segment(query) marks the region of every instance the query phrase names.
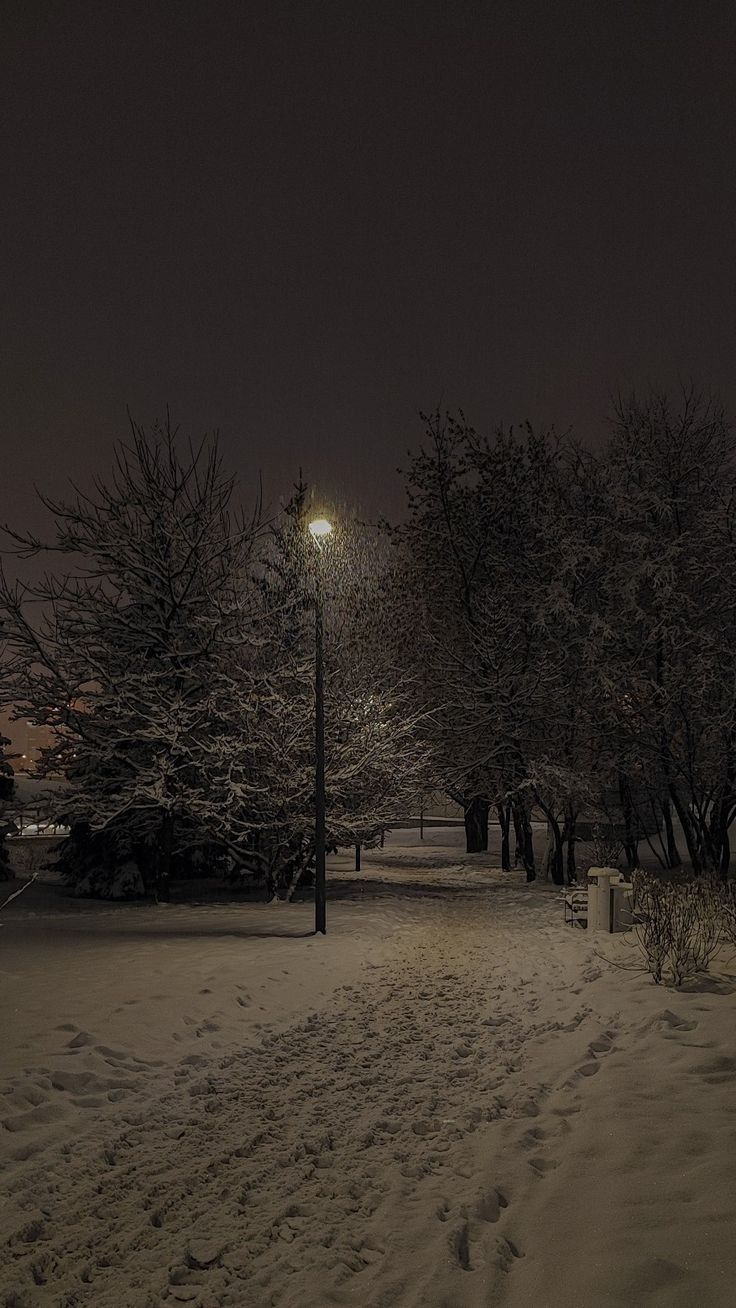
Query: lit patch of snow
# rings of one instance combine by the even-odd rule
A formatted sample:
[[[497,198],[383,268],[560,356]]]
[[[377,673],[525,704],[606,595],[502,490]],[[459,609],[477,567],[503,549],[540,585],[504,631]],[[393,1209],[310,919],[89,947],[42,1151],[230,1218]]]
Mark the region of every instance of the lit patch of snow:
[[[459,839],[430,833],[422,846],[413,832],[363,854],[362,903],[347,855],[332,860],[327,938],[314,937],[310,904],[144,907],[33,901],[6,916],[0,940],[3,1081],[0,1085],[3,1248],[0,1254],[0,1288],[6,1303],[141,1308],[185,1302],[203,1308],[296,1308],[327,1304],[426,1306],[620,1304],[719,1305],[731,1302],[736,1266],[731,1148],[736,1061],[733,1039],[735,999],[729,983],[682,992],[663,992],[637,970],[629,940],[565,928],[560,893],[493,870],[490,857],[463,855]]]

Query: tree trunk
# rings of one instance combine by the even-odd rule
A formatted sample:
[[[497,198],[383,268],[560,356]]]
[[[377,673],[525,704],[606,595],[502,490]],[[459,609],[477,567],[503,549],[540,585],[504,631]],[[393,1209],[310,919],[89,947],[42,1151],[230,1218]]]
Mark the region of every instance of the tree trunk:
[[[501,835],[501,862],[502,870],[507,871],[511,871],[510,852],[510,838],[511,806],[509,801],[505,804],[498,804],[497,811]]]
[[[361,846],[358,842],[355,846],[355,871],[361,871]]]
[[[536,877],[536,873],[532,829],[528,814],[524,805],[521,801],[515,801],[512,808],[516,842],[516,850],[517,860],[520,859],[525,870],[527,883],[533,881]]]
[[[638,865],[638,841],[635,831],[633,808],[629,784],[623,773],[619,773],[618,786],[624,825],[624,850],[629,870],[634,870]]]
[[[730,839],[727,825],[723,831],[723,835],[720,858],[719,873],[721,878],[724,883],[728,882],[729,878],[730,862]]]
[[[475,797],[465,804],[464,816],[466,837],[466,849],[467,853],[483,852],[488,850],[488,823],[489,805],[488,801],[479,797]]]
[[[567,844],[566,861],[567,883],[573,886],[577,881],[575,852],[576,842],[576,827],[577,815],[570,803],[566,808],[565,817],[565,822],[562,839]]]
[[[520,806],[516,803],[512,802],[512,815],[514,828],[515,842],[514,867],[518,867],[521,862],[523,866],[524,833],[523,833],[520,810]]]
[[[682,861],[677,847],[672,820],[670,797],[662,796],[662,810],[665,828],[666,838],[666,846],[667,864],[668,868],[675,868],[680,866]]]
[[[547,822],[548,844],[545,865],[545,875],[550,876],[555,885],[564,885],[563,857],[562,840],[559,825],[555,819],[548,815]]]
[[[730,797],[733,792],[733,780],[732,769],[729,768],[725,781],[722,785],[720,796],[713,804],[710,827],[711,844],[713,851],[713,869],[725,883],[728,879],[730,856],[729,822],[730,810]]]
[[[690,814],[678,795],[674,785],[671,789],[671,799],[683,830],[692,866],[695,873],[703,871],[701,855],[697,833],[694,828]]]
[[[720,866],[721,834],[718,828],[718,820],[714,807],[711,812],[711,819],[709,823],[708,817],[699,812],[696,818],[696,824],[698,831],[700,849],[702,853],[703,870],[709,872],[716,872]]]
[[[166,903],[170,901],[170,883],[174,826],[174,817],[170,812],[166,812],[162,819],[158,843],[158,862],[155,892],[157,903]]]
[[[664,785],[660,800],[666,838],[665,853],[667,868],[674,868],[681,865],[681,860],[675,839],[671,813],[671,796],[674,797],[674,788],[671,782],[669,761],[670,753],[667,732],[663,725],[659,735],[660,757]],[[658,635],[656,647],[656,683],[655,702],[658,706],[664,703],[665,667],[664,649],[662,636]]]

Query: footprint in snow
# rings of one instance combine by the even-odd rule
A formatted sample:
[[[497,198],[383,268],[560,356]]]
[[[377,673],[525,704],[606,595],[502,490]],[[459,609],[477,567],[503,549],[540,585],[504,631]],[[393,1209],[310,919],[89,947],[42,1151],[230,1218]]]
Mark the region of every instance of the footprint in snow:
[[[210,1019],[205,1021],[197,1028],[196,1035],[201,1038],[206,1033],[216,1032],[220,1030],[220,1024]]]
[[[718,1055],[704,1063],[692,1069],[710,1084],[725,1084],[736,1079],[736,1059],[726,1055]]]
[[[470,1259],[469,1226],[466,1221],[461,1226],[452,1232],[449,1238],[450,1249],[458,1264],[464,1271],[473,1271]]]
[[[502,1238],[498,1241],[497,1248],[497,1263],[502,1270],[506,1272],[510,1271],[513,1266],[515,1260],[521,1259],[525,1256],[523,1252],[517,1244],[508,1238]]]
[[[489,1223],[495,1223],[499,1221],[502,1209],[508,1207],[508,1201],[502,1193],[494,1188],[490,1190],[479,1199],[475,1206],[475,1215],[482,1220]]]
[[[67,1048],[74,1050],[90,1045],[94,1043],[95,1037],[90,1033],[81,1029],[67,1044]],[[70,1029],[67,1025],[66,1029]]]
[[[539,1128],[532,1128],[524,1133],[521,1139],[522,1146],[526,1148],[532,1148],[542,1143],[547,1137],[547,1132]]]
[[[539,1155],[527,1160],[530,1166],[540,1177],[551,1171],[556,1169],[559,1164],[557,1160],[547,1158]]]
[[[689,1020],[677,1014],[671,1010],[667,1009],[661,1012],[654,1020],[654,1025],[660,1029],[668,1028],[671,1031],[691,1032],[698,1027],[698,1020]]]
[[[613,1048],[611,1040],[606,1036],[602,1036],[591,1042],[588,1047],[590,1053],[600,1056],[612,1052]]]
[[[581,1065],[577,1070],[577,1076],[589,1077],[598,1073],[600,1069],[600,1065],[596,1062],[592,1062]]]

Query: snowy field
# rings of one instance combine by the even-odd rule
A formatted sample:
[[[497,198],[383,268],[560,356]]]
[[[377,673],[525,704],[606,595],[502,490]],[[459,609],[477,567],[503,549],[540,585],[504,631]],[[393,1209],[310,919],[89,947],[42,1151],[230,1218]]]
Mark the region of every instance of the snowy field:
[[[0,1308],[148,1308],[185,1303],[196,1308],[315,1308],[340,1304],[382,1308],[473,1308],[477,1305],[684,1308],[736,1304],[736,1189],[736,965],[724,957],[717,977],[680,993],[657,988],[639,970],[628,936],[592,936],[564,926],[559,892],[496,871],[490,857],[463,855],[460,831],[432,830],[422,845],[413,831],[364,856],[360,881],[346,857],[332,860],[327,938],[313,936],[310,904],[102,905],[62,899],[52,887],[35,886],[4,910],[0,930],[0,1230]]]

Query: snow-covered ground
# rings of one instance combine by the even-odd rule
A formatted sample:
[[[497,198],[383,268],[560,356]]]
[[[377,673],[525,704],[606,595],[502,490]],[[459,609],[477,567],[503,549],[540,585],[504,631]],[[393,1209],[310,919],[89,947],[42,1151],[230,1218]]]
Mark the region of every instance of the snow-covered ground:
[[[732,1305],[736,1300],[734,1164],[736,1160],[736,993],[729,959],[722,960],[721,976],[681,992],[658,989],[639,971],[629,936],[595,936],[563,926],[560,893],[494,871],[489,858],[462,854],[460,831],[432,830],[421,845],[413,831],[364,856],[359,881],[345,856],[332,861],[328,937],[313,937],[310,905],[111,906],[61,900],[54,889],[34,886],[3,912],[0,930],[0,1231],[0,1308],[145,1308],[182,1302],[198,1308],[318,1308],[333,1304],[436,1308]]]

